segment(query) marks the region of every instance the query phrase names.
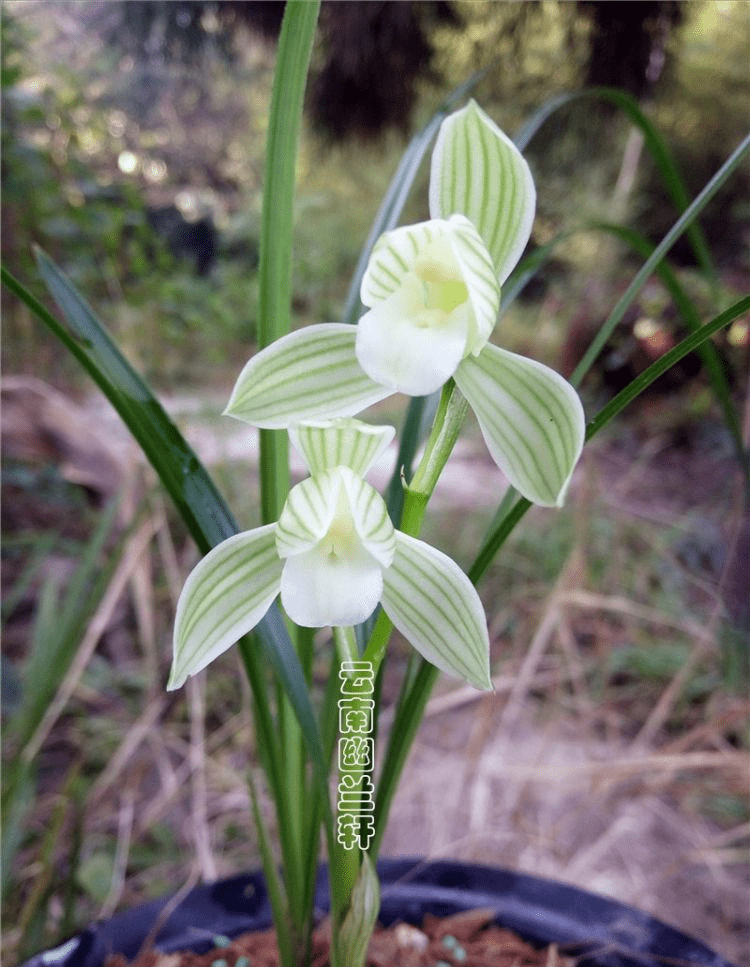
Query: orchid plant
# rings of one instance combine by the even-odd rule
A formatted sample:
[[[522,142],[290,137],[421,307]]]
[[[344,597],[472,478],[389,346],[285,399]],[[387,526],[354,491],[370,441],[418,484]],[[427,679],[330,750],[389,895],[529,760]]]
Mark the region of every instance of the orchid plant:
[[[177,689],[236,643],[251,689],[258,754],[275,807],[282,874],[250,772],[251,798],[282,967],[305,967],[309,963],[315,881],[322,829],[328,858],[332,967],[362,967],[378,911],[379,893],[375,863],[392,798],[438,669],[482,689],[492,689],[487,621],[474,586],[499,547],[531,503],[561,507],[584,443],[654,379],[695,347],[711,358],[710,336],[750,309],[748,296],[704,324],[687,316],[694,332],[604,407],[587,426],[576,389],[550,368],[494,344],[503,287],[527,245],[534,219],[535,189],[529,166],[518,148],[474,101],[443,118],[431,157],[428,222],[398,228],[394,219],[369,251],[359,290],[364,312],[356,325],[330,322],[290,332],[292,219],[296,154],[306,77],[319,8],[319,0],[287,0],[270,111],[259,272],[259,352],[243,367],[225,413],[260,429],[261,526],[241,533],[211,479],[143,381],[118,350],[84,299],[44,253],[37,252],[40,273],[71,326],[64,327],[3,267],[2,279],[61,340],[103,389],[149,457],[204,556],[186,580],[176,611],[170,689]],[[467,575],[446,554],[419,539],[425,510],[471,406],[490,454],[510,485],[482,549]],[[662,242],[653,250],[590,347],[577,373],[582,374],[651,273],[658,270],[671,290],[679,289],[662,264],[663,255],[686,228],[699,240],[694,220],[750,149],[749,136],[691,204],[678,197],[683,214]],[[364,478],[393,441],[395,430],[355,420],[363,410],[397,392],[413,397],[394,474],[402,499],[387,502]],[[380,680],[394,626],[414,648],[376,776]],[[314,629],[331,628],[330,669],[322,699],[313,692]],[[437,400],[434,419],[413,475],[415,402],[431,396]],[[719,370],[712,377],[749,481],[750,465]],[[288,439],[301,455],[310,476],[289,486]],[[620,91],[606,95],[629,112],[653,141],[648,122]],[[334,759],[340,782],[332,805],[330,780]]]
[[[361,301],[367,309],[356,326],[335,323],[310,326],[277,339],[253,357],[239,375],[225,413],[264,430],[287,430],[310,475],[289,490],[277,521],[225,539],[200,561],[185,583],[177,608],[170,689],[179,687],[259,623],[278,596],[289,621],[300,628],[333,627],[344,687],[355,679],[371,688],[355,688],[350,714],[358,714],[364,742],[371,729],[373,681],[385,653],[388,632],[374,633],[360,654],[355,631],[381,606],[385,617],[430,664],[481,689],[491,689],[489,637],[482,604],[471,582],[451,558],[417,538],[422,514],[457,437],[468,404],[474,409],[490,453],[511,484],[531,502],[561,506],[584,442],[585,426],[582,404],[573,386],[548,367],[490,343],[498,315],[501,287],[526,246],[534,219],[535,191],[530,169],[518,149],[474,101],[443,120],[432,157],[429,221],[385,232],[375,245],[361,284]],[[374,833],[369,815],[372,763],[369,753],[354,774],[341,776],[349,795],[338,803],[337,845],[356,853],[353,859],[334,849],[329,857],[332,887],[336,877],[345,884],[342,907],[333,917],[335,964],[357,967],[363,959],[376,905],[358,898],[375,893],[372,856],[359,863]],[[395,528],[381,496],[364,478],[396,434],[392,427],[374,427],[351,417],[395,392],[419,397],[441,392],[441,401],[420,466],[409,485],[401,530]],[[366,836],[349,838],[353,823]],[[339,757],[340,774],[347,763]]]

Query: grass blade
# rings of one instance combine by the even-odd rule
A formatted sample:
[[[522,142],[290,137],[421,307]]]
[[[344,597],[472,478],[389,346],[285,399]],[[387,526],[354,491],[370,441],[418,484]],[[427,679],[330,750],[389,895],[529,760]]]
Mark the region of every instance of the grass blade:
[[[109,399],[151,462],[201,551],[205,553],[222,540],[236,533],[238,528],[218,491],[205,469],[145,383],[122,355],[89,306],[70,282],[43,252],[37,254],[43,278],[63,310],[71,328],[70,332],[3,267],[2,280],[61,341],[81,364]],[[303,734],[320,783],[324,786],[326,773],[321,744],[300,664],[278,609],[273,605],[255,632],[289,696],[296,713],[303,720]],[[259,650],[250,639],[244,637],[239,644],[242,658],[253,688],[253,706],[259,742],[271,751],[277,748],[277,733],[272,721],[266,690],[266,677]]]
[[[748,135],[735,150],[684,212],[643,265],[601,328],[571,377],[571,382],[576,386],[588,370],[615,328],[654,270],[677,240],[689,227],[738,166],[750,149],[750,135]]]
[[[517,133],[514,140],[520,150],[524,150],[547,119],[558,110],[579,100],[592,98],[606,100],[618,106],[643,133],[646,145],[677,208],[681,213],[689,206],[689,194],[666,142],[643,111],[635,98],[627,92],[614,87],[599,86],[562,94],[550,99],[529,118]],[[716,272],[704,234],[698,225],[691,225],[686,232],[698,262],[711,285],[716,286]]]
[[[297,153],[307,72],[321,0],[289,0],[285,8],[270,106],[260,239],[259,268],[258,339],[261,350],[289,332],[291,315],[293,210]],[[265,525],[277,520],[289,487],[288,442],[286,432],[263,430],[260,435],[261,519]]]
[[[697,331],[691,334],[652,364],[629,385],[604,406],[588,424],[586,434],[587,442],[656,380],[685,356],[696,350],[714,334],[750,310],[750,295],[740,300],[705,324]],[[479,581],[501,546],[532,504],[523,498],[516,502],[508,514],[489,535],[468,573],[470,580],[475,584]]]
[[[375,814],[376,836],[371,845],[370,855],[375,857],[384,833],[391,803],[397,787],[399,778],[420,723],[425,705],[440,672],[433,666],[421,658],[414,678],[404,683],[391,730],[391,737],[384,757],[377,789]],[[714,334],[750,310],[750,295],[740,300],[689,336],[648,368],[628,387],[611,400],[594,418],[587,427],[586,439],[589,440],[628,405],[638,395],[687,354],[695,350]],[[469,578],[474,585],[478,583],[499,549],[517,524],[532,505],[526,498],[520,498],[489,536],[468,573]]]

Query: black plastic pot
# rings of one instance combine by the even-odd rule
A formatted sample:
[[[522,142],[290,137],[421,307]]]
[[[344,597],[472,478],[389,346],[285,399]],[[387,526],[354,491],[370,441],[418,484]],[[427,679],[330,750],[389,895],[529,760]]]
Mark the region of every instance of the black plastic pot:
[[[493,867],[447,861],[424,862],[413,859],[389,859],[378,864],[382,887],[381,922],[386,926],[398,920],[419,924],[427,911],[440,917],[472,908],[495,908],[497,924],[511,929],[531,943],[542,946],[555,941],[572,954],[583,955],[581,963],[601,967],[664,967],[665,963],[706,967],[733,967],[702,943],[633,908],[565,884]],[[217,935],[232,937],[249,930],[269,928],[272,917],[262,874],[253,873],[196,887],[171,912],[153,941],[164,953],[188,948],[200,952],[212,949]],[[24,967],[100,967],[106,954],[117,952],[129,959],[135,956],[168,900],[149,903],[93,926],[60,947],[33,957]],[[322,910],[327,909],[327,872],[319,869],[316,905]]]

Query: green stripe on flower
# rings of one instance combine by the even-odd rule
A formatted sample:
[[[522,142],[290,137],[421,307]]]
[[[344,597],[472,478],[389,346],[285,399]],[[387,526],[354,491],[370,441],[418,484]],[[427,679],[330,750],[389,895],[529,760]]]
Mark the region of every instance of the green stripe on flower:
[[[314,474],[338,466],[346,466],[363,477],[373,464],[389,445],[395,434],[395,428],[387,426],[374,426],[350,419],[315,421],[290,428],[290,440],[304,459],[310,473]]]
[[[504,282],[521,256],[529,237],[534,218],[536,195],[531,173],[526,161],[513,143],[472,99],[465,108],[450,115],[441,126],[432,156],[429,198],[431,218],[444,219],[455,213],[462,213],[475,225],[493,260],[500,285]]]
[[[393,564],[384,574],[383,608],[394,625],[426,659],[442,670],[461,677],[482,690],[492,688],[489,670],[489,642],[484,611],[475,590],[464,573],[449,557],[427,544],[396,531],[396,553]]]
[[[178,602],[175,621],[173,662],[168,689],[179,688],[189,676],[198,672],[226,650],[260,621],[279,592],[282,568],[276,549],[275,524],[236,535],[222,542],[203,558],[187,578]]]
[[[487,446],[494,460],[519,492],[533,502],[548,506],[562,505],[573,471],[581,452],[585,434],[585,418],[578,394],[563,377],[542,364],[489,344],[478,357],[465,359],[455,374],[456,383],[474,410]]]
[[[243,369],[232,392],[225,414],[262,428],[277,429],[314,419],[352,416],[388,395],[389,391],[369,378],[358,365],[354,351],[356,328],[347,325],[331,323],[303,328],[281,338],[253,357]]]

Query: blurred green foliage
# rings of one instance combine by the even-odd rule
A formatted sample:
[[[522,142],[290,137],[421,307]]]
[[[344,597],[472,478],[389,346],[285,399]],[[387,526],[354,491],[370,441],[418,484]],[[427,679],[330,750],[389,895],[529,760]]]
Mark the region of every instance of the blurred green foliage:
[[[219,377],[250,349],[255,335],[257,238],[267,113],[274,49],[256,36],[237,35],[232,64],[218,52],[204,54],[199,68],[155,53],[143,60],[103,42],[86,3],[6,3],[3,21],[3,260],[20,278],[35,286],[29,245],[39,242],[89,296],[151,378],[180,382],[192,378],[198,359],[207,359]],[[558,91],[578,87],[585,81],[592,25],[573,3],[504,4],[475,0],[453,3],[460,24],[441,21],[429,28],[436,75],[423,78],[412,124],[419,127],[449,89],[478,67],[490,67],[476,94],[507,131],[513,131],[530,109]],[[746,4],[695,1],[668,38],[665,67],[647,109],[672,144],[691,189],[700,188],[750,124],[750,85],[746,71],[750,10]],[[331,144],[306,130],[301,148],[294,276],[296,324],[338,318],[352,270],[379,201],[403,149],[403,134],[389,131],[375,144]],[[585,216],[608,216],[630,129],[624,120],[588,103],[558,113],[542,129],[528,151],[538,185],[539,209],[534,238],[540,244]],[[209,276],[196,279],[188,261],[176,258],[148,226],[148,206],[176,205],[189,222],[210,213],[219,234],[218,254]],[[58,356],[13,300],[5,297],[5,367],[60,377]],[[552,328],[543,327],[553,354],[563,335],[560,321],[576,301],[582,273],[591,276],[611,265],[584,234],[559,253],[568,273],[558,276],[557,292],[566,304]],[[720,251],[723,244],[733,266],[749,267],[740,243],[749,217],[741,173],[707,212]],[[628,204],[627,219],[658,240],[676,215],[644,154]],[[423,171],[406,215],[411,221],[426,217]]]

